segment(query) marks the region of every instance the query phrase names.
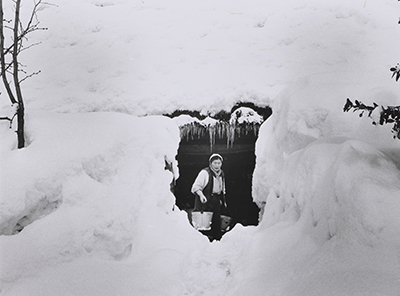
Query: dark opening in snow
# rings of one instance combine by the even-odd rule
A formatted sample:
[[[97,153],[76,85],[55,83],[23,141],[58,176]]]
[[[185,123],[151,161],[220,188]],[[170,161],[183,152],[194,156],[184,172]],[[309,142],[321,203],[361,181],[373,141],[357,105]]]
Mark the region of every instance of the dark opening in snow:
[[[239,223],[245,226],[258,224],[259,209],[252,199],[252,176],[255,165],[255,145],[260,125],[273,113],[269,107],[258,107],[251,103],[239,103],[232,108],[231,112],[222,111],[213,116],[201,116],[197,111],[177,111],[170,115],[179,124],[181,132],[181,140],[177,157],[180,176],[175,182],[173,189],[176,200],[176,204],[180,209],[188,212],[189,221],[194,204],[194,197],[191,193],[191,187],[199,171],[208,165],[208,159],[211,153],[219,153],[224,157],[223,168],[226,178],[226,198],[229,209],[233,217],[233,225]]]

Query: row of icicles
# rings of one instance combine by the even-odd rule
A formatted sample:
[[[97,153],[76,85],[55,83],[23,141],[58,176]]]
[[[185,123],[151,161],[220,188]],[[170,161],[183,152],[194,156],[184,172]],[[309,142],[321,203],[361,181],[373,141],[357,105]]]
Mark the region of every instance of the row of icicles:
[[[199,139],[205,137],[208,132],[210,147],[211,151],[215,143],[217,138],[221,139],[226,137],[227,141],[227,148],[233,147],[235,137],[239,137],[243,135],[247,135],[253,133],[257,138],[260,126],[260,123],[249,123],[245,122],[240,124],[231,124],[227,122],[220,121],[212,125],[203,125],[197,122],[188,123],[180,127],[180,131],[181,139],[185,139],[186,141],[191,140]]]

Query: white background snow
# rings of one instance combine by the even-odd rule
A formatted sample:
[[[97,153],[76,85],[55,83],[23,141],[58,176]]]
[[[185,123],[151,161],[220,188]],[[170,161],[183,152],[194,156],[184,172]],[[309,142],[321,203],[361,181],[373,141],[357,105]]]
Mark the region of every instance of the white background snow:
[[[41,44],[24,52],[21,59],[29,71],[43,71],[22,83],[26,104],[28,148],[15,150],[15,134],[6,121],[0,121],[0,194],[0,295],[283,295],[400,295],[400,141],[392,139],[389,126],[372,126],[370,120],[341,110],[347,98],[393,105],[400,104],[399,85],[390,78],[389,68],[400,61],[400,4],[396,0],[312,1],[306,0],[194,1],[172,0],[54,0],[37,15],[46,31],[35,32],[28,41]],[[185,214],[174,207],[174,197],[169,190],[173,174],[164,169],[164,160],[174,162],[179,144],[179,129],[173,121],[160,115],[180,108],[210,112],[229,109],[240,100],[271,106],[274,113],[262,126],[256,149],[257,162],[253,182],[253,198],[263,209],[262,222],[256,227],[237,226],[220,241],[211,243],[189,225]],[[5,116],[11,112],[6,94],[2,89],[0,115]],[[21,233],[11,235],[17,228],[25,226]],[[29,1],[23,1],[25,12],[29,10]],[[176,177],[179,164],[174,163]]]

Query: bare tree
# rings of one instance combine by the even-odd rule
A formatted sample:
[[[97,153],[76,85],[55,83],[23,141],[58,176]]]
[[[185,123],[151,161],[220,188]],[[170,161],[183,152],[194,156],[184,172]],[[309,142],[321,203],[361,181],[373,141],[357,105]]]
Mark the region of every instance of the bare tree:
[[[10,121],[10,127],[12,127],[13,120],[17,116],[17,136],[19,149],[25,147],[25,137],[24,133],[25,119],[24,120],[25,110],[23,96],[21,88],[21,83],[28,78],[39,73],[40,71],[31,73],[27,73],[24,69],[24,65],[19,62],[19,56],[21,52],[37,44],[24,45],[28,40],[27,36],[31,33],[38,30],[44,30],[47,28],[40,28],[37,14],[39,7],[43,4],[42,0],[34,1],[32,10],[28,19],[24,25],[21,19],[21,0],[13,0],[14,4],[14,20],[7,20],[4,15],[3,0],[0,0],[0,64],[2,81],[6,90],[8,96],[15,110],[15,114],[11,117],[0,117],[0,119]],[[10,33],[6,39],[6,33],[8,29]],[[9,38],[9,44],[6,44]]]

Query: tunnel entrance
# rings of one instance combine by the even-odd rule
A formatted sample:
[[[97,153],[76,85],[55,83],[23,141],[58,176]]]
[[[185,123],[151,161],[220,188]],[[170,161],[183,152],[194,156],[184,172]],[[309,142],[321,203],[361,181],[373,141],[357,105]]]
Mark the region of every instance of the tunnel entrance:
[[[178,208],[187,212],[190,221],[191,213],[194,207],[194,197],[191,191],[191,187],[200,170],[208,166],[209,156],[213,153],[220,153],[224,159],[223,164],[226,180],[226,201],[232,217],[232,227],[237,223],[244,225],[258,225],[259,215],[259,209],[252,199],[252,176],[255,166],[255,143],[257,139],[260,125],[273,113],[269,107],[260,107],[250,103],[238,103],[228,112],[221,111],[213,116],[207,115],[205,116],[196,111],[179,110],[170,115],[180,127],[181,137],[177,158],[180,176],[174,183],[173,190]]]

